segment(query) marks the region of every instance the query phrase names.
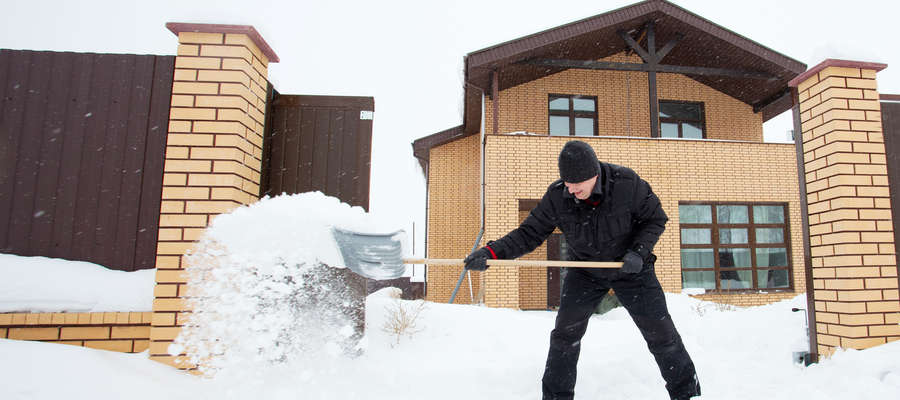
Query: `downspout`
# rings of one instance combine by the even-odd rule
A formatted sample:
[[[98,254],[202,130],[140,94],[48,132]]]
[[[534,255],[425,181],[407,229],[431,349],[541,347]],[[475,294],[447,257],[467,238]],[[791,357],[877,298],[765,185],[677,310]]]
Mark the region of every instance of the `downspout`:
[[[426,199],[425,222],[424,232],[425,236],[423,242],[424,248],[423,253],[427,259],[428,253],[428,231],[430,195],[430,177],[429,173],[430,167],[430,153],[429,155],[429,161],[425,164],[424,169],[426,180]],[[423,292],[423,297],[427,299],[428,285],[428,269],[427,264],[424,264]]]
[[[816,321],[813,278],[809,230],[808,200],[804,159],[802,147],[803,141],[803,133],[801,129],[798,92],[797,87],[791,88],[794,137],[797,161],[798,184],[800,195],[801,222],[803,242],[804,266],[806,279],[807,307],[809,350],[811,362],[818,362],[817,326]]]
[[[480,88],[481,94],[481,110],[480,133],[479,139],[481,147],[480,152],[480,199],[480,225],[479,232],[472,247],[471,252],[473,252],[477,249],[485,231],[486,209],[486,198],[485,181],[486,172],[485,160],[486,144],[485,125],[486,121],[485,112],[485,98],[484,89]],[[499,95],[499,72],[495,69],[492,73],[492,101],[494,113],[493,114],[493,133],[497,135],[499,127],[499,105],[498,101]],[[474,304],[475,302],[474,294],[470,275],[464,270],[459,279],[456,286],[451,295],[449,303],[453,304],[457,292],[464,277],[468,275],[468,279],[470,294],[470,298]],[[483,274],[481,291],[484,292]],[[467,66],[468,60],[466,58],[466,76],[468,71]],[[483,303],[483,297],[478,302]]]
[[[481,147],[480,152],[480,182],[479,186],[480,190],[480,228],[478,237],[476,240],[476,246],[480,241],[484,233],[486,224],[485,177],[486,166],[485,165],[486,138],[485,131],[486,126],[485,107],[485,96],[482,90],[481,101],[481,118],[479,143]],[[481,293],[484,293],[484,276],[482,273],[481,289]],[[485,299],[479,297],[478,303],[483,304]],[[470,280],[470,293],[471,291],[471,278]],[[496,119],[496,115],[493,117]],[[472,297],[474,302],[474,297]]]
[[[479,233],[477,235],[470,253],[476,250],[483,236],[485,229],[485,152],[486,146],[484,130],[485,126],[485,100],[484,91],[479,88],[482,92],[481,99],[481,117],[479,139],[480,147],[480,170],[479,183],[480,195],[479,199],[480,223]],[[464,277],[468,277],[468,281],[470,293],[470,298],[474,304],[476,301],[473,290],[471,275],[465,269],[460,276],[455,288],[452,293],[449,303],[453,304],[460,285]],[[482,274],[482,284],[481,291],[484,292],[484,283]],[[483,298],[478,300],[478,303],[483,303]]]

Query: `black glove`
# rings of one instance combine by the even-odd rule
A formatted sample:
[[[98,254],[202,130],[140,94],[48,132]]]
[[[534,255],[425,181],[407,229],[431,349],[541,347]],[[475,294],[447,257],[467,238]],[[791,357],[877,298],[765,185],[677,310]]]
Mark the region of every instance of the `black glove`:
[[[485,271],[488,267],[487,263],[487,259],[493,258],[491,251],[487,247],[483,247],[477,250],[476,250],[466,257],[464,261],[465,265],[465,269],[469,270],[480,271]]]
[[[622,272],[633,274],[639,273],[643,268],[643,258],[636,252],[632,250],[629,250],[622,259],[623,265],[621,268]]]

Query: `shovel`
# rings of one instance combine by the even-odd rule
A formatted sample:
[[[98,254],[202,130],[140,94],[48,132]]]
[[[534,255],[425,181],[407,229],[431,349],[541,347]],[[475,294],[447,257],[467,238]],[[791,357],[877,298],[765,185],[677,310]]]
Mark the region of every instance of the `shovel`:
[[[365,277],[378,280],[384,280],[401,278],[405,270],[405,264],[427,264],[433,266],[460,266],[464,265],[463,259],[411,258],[402,258],[402,240],[405,236],[403,229],[392,233],[361,233],[333,227],[332,232],[346,266],[356,273]],[[622,267],[622,262],[570,261],[538,260],[512,260],[488,259],[487,266],[563,267],[576,268],[618,268]]]

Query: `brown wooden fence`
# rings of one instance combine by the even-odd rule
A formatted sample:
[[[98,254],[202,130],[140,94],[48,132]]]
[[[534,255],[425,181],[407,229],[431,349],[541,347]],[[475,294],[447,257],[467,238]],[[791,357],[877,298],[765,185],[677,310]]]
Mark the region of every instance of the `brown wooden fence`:
[[[0,49],[0,252],[29,256],[36,255],[94,262],[112,269],[129,271],[154,267],[156,250],[163,164],[174,63],[173,56],[131,55],[23,51]]]
[[[280,95],[276,92],[267,121],[261,194],[273,196],[283,193],[291,194],[317,190],[355,206],[368,210],[371,155],[372,125],[371,114],[374,110],[374,99],[370,97]]]

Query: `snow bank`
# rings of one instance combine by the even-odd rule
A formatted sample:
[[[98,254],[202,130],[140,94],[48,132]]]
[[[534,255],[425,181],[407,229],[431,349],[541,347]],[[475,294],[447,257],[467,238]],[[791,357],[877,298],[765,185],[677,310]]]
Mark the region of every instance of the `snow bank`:
[[[155,281],[155,269],[143,270],[132,272],[117,271],[92,263],[40,257],[25,257],[7,254],[0,254],[0,312],[143,312],[152,310],[153,292]]]
[[[508,400],[540,400],[540,381],[556,312],[507,310],[473,306],[430,303],[415,323],[419,332],[397,344],[395,336],[380,329],[395,301],[408,306],[411,302],[396,299],[394,290],[384,289],[367,297],[368,350],[357,358],[321,358],[302,362],[247,366],[239,379],[217,376],[213,379],[199,379],[146,359],[146,354],[121,354],[54,344],[0,340],[0,375],[5,379],[0,388],[0,398],[42,400],[66,398],[118,398],[126,395],[134,399],[334,399],[395,400],[410,399],[453,400],[462,398]],[[705,399],[752,400],[760,399],[791,400],[811,397],[822,400],[877,399],[900,399],[900,341],[861,351],[838,351],[835,355],[807,368],[791,363],[790,344],[803,335],[802,313],[791,313],[790,308],[804,305],[803,296],[768,306],[741,308],[719,306],[678,294],[667,294],[670,312],[697,367]],[[653,358],[627,314],[621,308],[591,318],[583,343],[575,398],[634,399],[668,399]]]
[[[264,199],[254,204],[217,217],[187,258],[188,286],[188,308],[194,311],[168,352],[174,355],[185,354],[206,373],[211,375],[233,370],[242,375],[251,366],[262,368],[273,363],[308,360],[356,352],[361,329],[355,329],[360,320],[352,315],[363,308],[364,288],[355,297],[349,283],[353,278],[336,268],[342,265],[341,257],[331,233],[332,226],[360,232],[377,233],[394,231],[358,207],[352,207],[317,191]]]

